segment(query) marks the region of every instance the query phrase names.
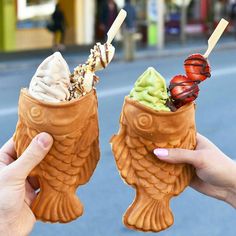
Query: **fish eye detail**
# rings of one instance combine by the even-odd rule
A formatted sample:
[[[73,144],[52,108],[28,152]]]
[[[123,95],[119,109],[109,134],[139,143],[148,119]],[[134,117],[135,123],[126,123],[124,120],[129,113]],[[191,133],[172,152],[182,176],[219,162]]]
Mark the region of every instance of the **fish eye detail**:
[[[30,114],[33,118],[37,118],[41,116],[42,112],[41,111],[38,107],[33,106],[30,110]]]
[[[135,127],[141,130],[145,130],[144,131],[151,129],[153,124],[153,119],[151,115],[146,113],[140,113],[140,115],[139,113],[134,121]]]

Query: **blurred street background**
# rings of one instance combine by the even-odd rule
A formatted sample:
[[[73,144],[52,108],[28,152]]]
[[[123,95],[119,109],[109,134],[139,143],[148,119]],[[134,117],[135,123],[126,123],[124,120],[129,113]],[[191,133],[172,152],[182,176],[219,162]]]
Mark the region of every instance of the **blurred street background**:
[[[82,217],[68,224],[53,224],[37,223],[31,235],[36,236],[71,235],[106,236],[156,235],[151,233],[139,233],[126,229],[122,223],[122,215],[133,199],[135,194],[133,189],[123,183],[119,176],[109,144],[110,137],[119,130],[119,117],[125,95],[129,93],[135,81],[151,65],[166,78],[167,84],[173,76],[184,73],[183,63],[188,54],[199,53],[204,53],[207,48],[207,40],[217,24],[222,17],[230,21],[230,25],[209,58],[212,71],[212,77],[201,84],[199,98],[197,99],[196,122],[198,131],[209,138],[232,159],[236,159],[235,145],[236,133],[235,79],[236,75],[236,44],[235,19],[232,15],[232,7],[235,1],[197,0],[164,1],[160,0],[135,0],[131,3],[135,6],[136,13],[134,39],[135,51],[131,58],[126,58],[123,48],[124,40],[123,31],[119,34],[115,43],[117,49],[115,57],[111,64],[104,70],[97,73],[100,78],[98,86],[100,135],[101,159],[90,182],[80,188],[77,193],[84,205],[85,211]],[[53,36],[47,26],[55,7],[56,1],[52,0],[0,0],[0,146],[11,137],[14,132],[17,119],[17,107],[19,92],[22,87],[27,87],[39,64],[55,50]],[[236,214],[233,208],[222,202],[205,196],[188,187],[180,196],[172,200],[171,205],[175,218],[175,224],[169,229],[157,235],[161,236],[236,236]],[[66,21],[65,39],[60,49],[70,67],[71,71],[79,64],[85,62],[94,43],[98,41],[104,42],[105,31],[101,23],[101,19],[104,1],[100,0],[61,0],[60,5]],[[116,0],[118,9],[124,6],[124,0]]]
[[[0,52],[12,51],[31,50],[51,48],[53,43],[53,38],[52,14],[54,13],[56,3],[59,2],[63,18],[62,22],[65,33],[63,39],[63,43],[68,47],[78,45],[82,46],[87,45],[91,45],[96,41],[104,41],[107,28],[120,8],[124,7],[126,0],[72,0],[68,1],[64,0],[0,0]],[[135,8],[136,15],[134,27],[135,35],[135,39],[138,48],[144,48],[152,46],[160,48],[164,48],[166,44],[174,42],[185,43],[190,40],[198,40],[204,38],[208,38],[218,22],[223,17],[229,20],[230,24],[226,34],[235,35],[235,20],[233,6],[236,0],[129,0]],[[116,37],[118,45],[122,40],[122,34],[120,34]]]

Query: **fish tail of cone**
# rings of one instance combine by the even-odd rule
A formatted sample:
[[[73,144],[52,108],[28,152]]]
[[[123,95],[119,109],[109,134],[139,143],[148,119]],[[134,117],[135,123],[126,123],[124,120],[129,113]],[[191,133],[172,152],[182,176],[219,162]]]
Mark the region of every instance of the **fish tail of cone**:
[[[42,186],[40,191],[33,203],[31,208],[37,220],[40,220],[46,222],[57,223],[55,222],[66,223],[72,221],[79,217],[83,214],[83,206],[79,199],[74,192],[69,190],[64,192],[59,192],[52,189],[49,185],[45,186],[46,185]],[[47,188],[47,190],[44,189]]]
[[[136,194],[136,198],[130,207],[129,207],[124,216],[123,219],[124,224],[129,228],[135,230],[157,232],[164,230],[169,227],[174,223],[174,218],[169,206],[169,197],[164,197],[163,199],[159,200],[154,199],[147,195],[143,190],[141,191],[138,190]]]

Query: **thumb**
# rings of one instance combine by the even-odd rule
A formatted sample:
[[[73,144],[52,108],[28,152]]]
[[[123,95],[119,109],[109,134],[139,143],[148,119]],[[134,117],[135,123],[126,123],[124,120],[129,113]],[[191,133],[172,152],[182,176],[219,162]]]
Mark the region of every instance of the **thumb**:
[[[40,133],[32,140],[30,144],[24,152],[18,159],[8,166],[13,172],[14,169],[14,175],[12,176],[15,176],[19,178],[24,178],[26,179],[29,174],[35,166],[39,164],[49,151],[52,145],[53,141],[53,139],[49,134],[45,133]]]
[[[166,161],[166,162],[176,164],[181,163],[185,163],[190,164],[197,168],[199,166],[201,155],[199,155],[198,151],[194,150],[178,149],[179,148],[173,149],[168,149],[158,148],[154,150],[154,154],[161,160]]]

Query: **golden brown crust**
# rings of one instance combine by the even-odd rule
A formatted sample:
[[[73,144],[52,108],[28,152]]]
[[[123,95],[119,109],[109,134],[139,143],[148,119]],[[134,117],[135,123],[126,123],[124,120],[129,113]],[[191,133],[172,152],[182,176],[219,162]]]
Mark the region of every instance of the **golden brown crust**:
[[[134,201],[127,211],[124,216],[124,223],[127,227],[138,230],[158,232],[168,227],[173,224],[173,216],[169,207],[169,200],[174,196],[180,194],[189,183],[193,174],[193,169],[189,165],[181,164],[175,165],[166,163],[156,158],[153,153],[154,148],[174,148],[179,147],[189,149],[194,149],[196,144],[196,133],[194,113],[194,104],[187,105],[175,112],[160,112],[154,111],[131,99],[126,97],[123,107],[120,123],[120,129],[118,135],[113,136],[111,143],[117,166],[121,176],[127,183],[136,189],[136,197]]]
[[[81,215],[83,211],[83,207],[75,193],[77,187],[88,182],[93,173],[99,159],[99,143],[98,139],[99,131],[98,126],[97,103],[97,98],[94,90],[82,98],[72,102],[57,104],[52,104],[39,101],[29,96],[26,90],[22,90],[19,101],[19,118],[14,138],[18,157],[21,155],[35,135],[44,131],[52,135],[54,140],[53,146],[48,154],[40,164],[31,172],[31,176],[35,176],[39,179],[40,187],[40,192],[32,207],[34,213],[39,220],[54,222],[68,222],[76,218]],[[43,202],[47,202],[46,206]]]

